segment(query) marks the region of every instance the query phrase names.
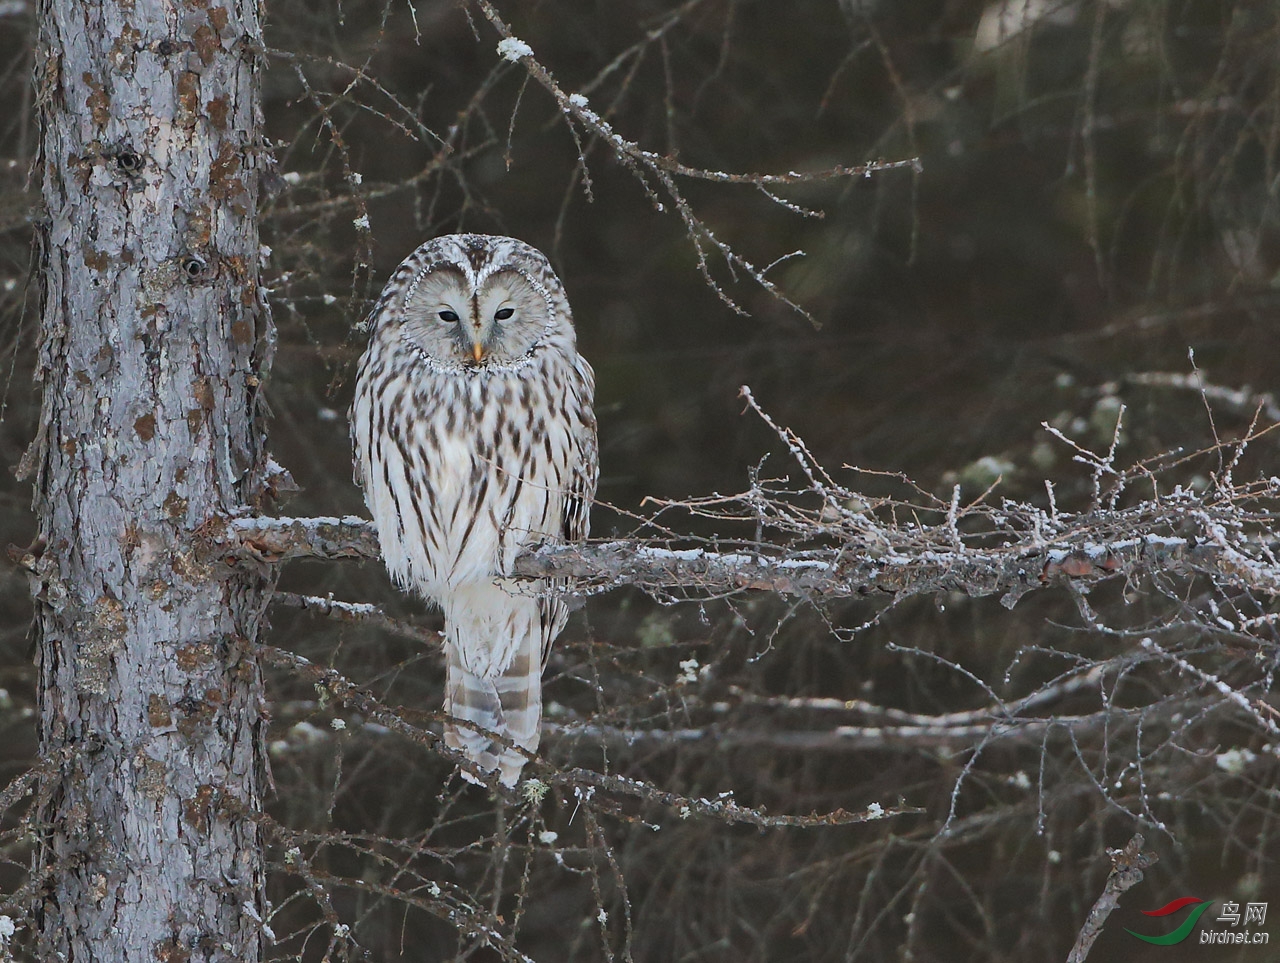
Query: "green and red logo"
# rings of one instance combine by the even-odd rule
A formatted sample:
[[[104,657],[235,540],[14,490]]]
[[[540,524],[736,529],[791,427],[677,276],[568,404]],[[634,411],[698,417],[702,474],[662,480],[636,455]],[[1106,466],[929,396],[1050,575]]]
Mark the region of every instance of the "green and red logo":
[[[1171,916],[1189,906],[1196,906],[1178,928],[1161,936],[1149,936],[1126,928],[1126,932],[1148,943],[1164,946],[1173,945],[1181,942],[1189,936],[1202,914],[1212,905],[1212,901],[1207,902],[1192,896],[1185,896],[1174,900],[1159,909],[1148,911],[1142,911],[1144,915],[1155,917]]]

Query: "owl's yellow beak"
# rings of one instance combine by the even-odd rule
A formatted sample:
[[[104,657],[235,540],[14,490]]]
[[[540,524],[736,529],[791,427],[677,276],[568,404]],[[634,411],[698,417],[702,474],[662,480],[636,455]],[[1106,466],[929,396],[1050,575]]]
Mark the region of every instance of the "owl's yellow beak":
[[[474,343],[472,352],[475,362],[479,363],[483,361],[484,353],[484,349],[482,345],[478,343]]]

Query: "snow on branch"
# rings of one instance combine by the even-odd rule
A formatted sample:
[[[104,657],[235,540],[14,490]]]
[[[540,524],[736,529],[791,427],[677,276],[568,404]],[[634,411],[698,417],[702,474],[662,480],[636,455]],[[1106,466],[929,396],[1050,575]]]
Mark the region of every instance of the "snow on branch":
[[[206,556],[212,561],[224,552],[263,562],[281,562],[297,558],[340,559],[364,559],[380,557],[376,530],[371,521],[355,516],[333,517],[322,516],[301,518],[275,517],[245,517],[224,521],[220,520],[207,524],[201,533],[205,541]]]
[[[677,548],[630,539],[543,546],[517,559],[512,569],[518,577],[568,579],[571,594],[596,594],[629,584],[659,596],[715,597],[757,590],[821,600],[884,593],[900,598],[955,590],[975,597],[997,594],[1010,606],[1026,592],[1068,579],[1087,580],[1158,570],[1178,574],[1210,570],[1231,581],[1280,594],[1280,574],[1256,566],[1235,550],[1185,537],[1131,536],[1143,524],[1144,512],[1126,511],[1086,518],[1064,515],[1065,529],[1050,542],[1037,532],[994,548],[938,548],[939,529],[917,528],[891,552],[868,548],[859,540],[782,557],[776,545],[742,543],[737,551],[718,552],[707,547]],[[232,562],[238,557],[273,563],[302,558],[337,560],[379,558],[373,523],[355,517],[232,519],[203,548],[205,559]]]
[[[654,503],[658,509],[628,538],[542,546],[514,561],[513,575],[530,579],[561,578],[570,594],[589,595],[631,585],[663,599],[724,597],[757,590],[819,601],[862,596],[898,599],[956,591],[972,597],[996,595],[1010,608],[1028,591],[1068,583],[1080,586],[1111,578],[1136,579],[1144,575],[1207,576],[1218,586],[1268,596],[1280,596],[1280,562],[1271,532],[1280,513],[1280,478],[1235,484],[1199,494],[1177,488],[1161,493],[1150,464],[1120,471],[1111,464],[1113,453],[1097,456],[1078,447],[1077,460],[1111,475],[1111,486],[1092,509],[1074,513],[1023,501],[979,499],[962,506],[957,493],[945,500],[897,478],[907,495],[870,497],[836,481],[814,461],[801,440],[763,415],[800,466],[804,480],[754,478],[743,493]],[[378,541],[371,522],[350,516],[341,518],[240,518],[209,523],[203,533],[202,557],[233,564],[244,558],[272,564],[298,558],[377,559]],[[1154,490],[1146,497],[1121,505],[1120,493],[1141,483]],[[695,520],[727,534],[697,537],[689,532]],[[1226,629],[1248,630],[1227,620]]]
[[[768,188],[837,178],[868,177],[875,172],[909,168],[918,175],[922,168],[918,156],[891,161],[879,160],[857,165],[838,165],[821,171],[773,173],[735,173],[703,169],[682,163],[673,156],[649,150],[617,132],[608,118],[592,108],[587,91],[567,92],[526,42],[518,38],[490,0],[475,0],[477,7],[501,37],[496,52],[506,60],[521,64],[535,82],[553,97],[575,142],[584,192],[591,198],[591,183],[586,157],[592,143],[603,143],[617,161],[637,179],[656,210],[664,213],[669,206],[677,212],[693,245],[702,277],[726,305],[739,314],[747,313],[713,276],[708,256],[719,255],[736,282],[739,271],[790,308],[812,321],[812,315],[790,299],[766,276],[770,268],[803,252],[793,252],[763,268],[738,253],[696,214],[681,190],[678,178],[755,186],[774,203],[795,214],[822,218],[822,212],[805,209],[771,192]],[[677,10],[647,36],[646,42],[653,42],[683,18],[683,10]]]
[[[905,725],[871,726],[837,725],[822,729],[782,729],[733,726],[627,729],[593,724],[567,725],[551,722],[544,724],[544,731],[556,738],[585,740],[595,745],[603,741],[634,745],[638,743],[684,744],[705,743],[720,752],[733,748],[765,748],[787,751],[857,752],[909,746],[914,748],[946,746],[965,750],[979,744],[1011,739],[1038,744],[1051,730],[1080,731],[1117,723],[1117,711],[1100,710],[1085,716],[1064,716],[1006,721],[996,719],[963,725],[943,721],[935,725]]]

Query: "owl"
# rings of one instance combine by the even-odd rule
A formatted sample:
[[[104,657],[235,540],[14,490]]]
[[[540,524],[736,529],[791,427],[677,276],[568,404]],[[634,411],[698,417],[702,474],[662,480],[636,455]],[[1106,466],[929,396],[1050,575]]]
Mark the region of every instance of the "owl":
[[[446,743],[510,786],[517,781],[527,756],[493,737],[495,733],[526,751],[536,750],[540,734],[542,674],[551,644],[565,625],[568,610],[551,585],[511,579],[512,564],[521,553],[540,545],[585,538],[598,474],[593,370],[579,353],[566,292],[545,256],[527,244],[509,237],[463,234],[439,237],[419,247],[396,268],[370,317],[370,342],[360,362],[350,420],[356,477],[378,532],[382,556],[394,581],[444,610],[447,675],[444,700]]]

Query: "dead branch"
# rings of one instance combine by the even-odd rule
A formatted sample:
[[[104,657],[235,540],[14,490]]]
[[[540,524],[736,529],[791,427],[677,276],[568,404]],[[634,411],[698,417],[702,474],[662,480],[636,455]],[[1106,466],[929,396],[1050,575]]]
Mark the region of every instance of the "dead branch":
[[[1100,934],[1108,917],[1117,906],[1121,895],[1144,878],[1144,871],[1158,860],[1157,854],[1141,851],[1144,841],[1143,835],[1135,834],[1123,849],[1108,850],[1113,867],[1107,879],[1103,892],[1093,906],[1067,959],[1067,963],[1084,963],[1094,942]]]
[[[1028,591],[1066,583],[1089,584],[1105,579],[1159,573],[1182,577],[1207,573],[1221,585],[1280,595],[1280,568],[1266,558],[1265,544],[1233,527],[1238,506],[1171,497],[1145,502],[1132,508],[1075,515],[1060,513],[1052,533],[1042,529],[1008,533],[996,547],[952,546],[947,525],[896,532],[890,550],[857,536],[841,544],[795,550],[779,544],[738,543],[735,551],[677,547],[673,540],[633,539],[544,546],[515,560],[513,574],[527,579],[568,579],[570,593],[590,595],[629,585],[657,595],[707,598],[758,590],[818,600],[884,594],[899,598],[957,591],[972,597],[999,595],[1009,608]],[[371,522],[350,516],[343,518],[246,518],[230,520],[201,546],[202,558],[234,564],[239,558],[274,563],[301,558],[336,560],[379,558],[377,536]],[[1181,535],[1168,534],[1175,523]]]
[[[998,721],[970,725],[862,726],[840,725],[818,730],[755,729],[732,726],[715,726],[674,729],[628,729],[592,724],[566,725],[550,722],[544,723],[544,732],[555,738],[622,743],[628,745],[643,744],[684,745],[705,742],[717,752],[732,748],[765,748],[796,752],[861,752],[869,750],[940,747],[970,747],[978,743],[1016,738],[1029,743],[1042,741],[1049,729],[1083,729],[1118,723],[1117,713],[1100,710],[1089,715]]]
[[[434,647],[441,643],[442,634],[386,615],[379,607],[368,603],[358,603],[339,601],[331,597],[322,597],[283,592],[276,592],[272,598],[273,604],[319,615],[325,618],[350,624],[361,624],[372,625],[385,631]]]
[[[942,498],[899,476],[875,475],[877,489],[888,485],[895,495],[868,496],[831,476],[794,432],[773,422],[744,387],[741,396],[777,437],[800,470],[799,480],[762,478],[758,469],[745,493],[652,503],[656,507],[626,539],[540,547],[515,560],[511,574],[530,580],[557,579],[555,590],[583,596],[632,585],[661,600],[722,598],[767,591],[813,604],[865,595],[895,603],[914,596],[956,592],[972,597],[998,595],[1008,608],[1035,588],[1068,585],[1086,625],[1108,632],[1087,598],[1092,584],[1122,578],[1130,588],[1144,581],[1182,613],[1140,640],[1141,659],[1165,662],[1191,685],[1171,706],[1187,710],[1193,691],[1208,695],[1203,712],[1220,703],[1272,733],[1279,731],[1267,707],[1219,667],[1201,667],[1154,637],[1173,625],[1187,625],[1252,646],[1273,644],[1273,622],[1263,600],[1280,596],[1280,559],[1273,533],[1280,514],[1280,477],[1237,484],[1230,475],[1245,445],[1271,428],[1254,429],[1231,445],[1230,460],[1204,492],[1190,491],[1165,480],[1188,456],[1159,456],[1123,470],[1114,461],[1120,421],[1105,452],[1092,450],[1051,429],[1092,476],[1092,506],[1084,512],[1062,511],[1050,487],[1047,508],[1029,501],[995,500],[990,490],[965,503],[958,487]],[[793,726],[739,727],[722,722],[733,706],[683,698],[689,722],[650,727],[563,718],[547,727],[561,739],[660,746],[740,746],[785,751],[862,752],[906,745],[974,750],[952,792],[952,814],[962,783],[987,746],[996,741],[1041,742],[1063,735],[1078,755],[1077,737],[1126,719],[1140,728],[1165,715],[1167,707],[1119,709],[1102,689],[1102,708],[1074,706],[1070,716],[1046,713],[1046,703],[1102,683],[1102,665],[1076,676],[1061,678],[1022,699],[1006,702],[988,688],[989,704],[983,709],[929,716],[853,701],[771,698],[773,709],[854,713],[854,719],[812,730]],[[371,523],[351,518],[218,518],[202,527],[196,554],[210,565],[268,565],[294,558],[376,559],[379,541]],[[653,785],[579,770],[557,770],[539,759],[531,769],[542,786],[562,786],[605,810],[631,819],[635,802],[764,827],[858,821],[904,810],[785,817],[667,794]],[[389,730],[452,758],[433,735],[330,671],[275,651],[267,659],[324,685],[335,697]],[[299,598],[294,603],[345,619],[373,617],[369,606]],[[703,531],[752,533],[752,537],[696,536]],[[1140,484],[1150,497],[1135,499]]]
[[[690,797],[667,791],[646,782],[579,768],[559,770],[533,756],[532,774],[514,791],[500,784],[495,773],[482,771],[466,756],[445,746],[442,738],[431,731],[406,721],[396,709],[383,703],[370,692],[331,668],[322,667],[299,655],[273,646],[255,645],[255,650],[264,663],[287,670],[327,691],[338,702],[361,713],[368,720],[459,765],[496,795],[512,802],[535,798],[549,786],[558,786],[574,793],[583,802],[591,800],[611,811],[622,811],[620,804],[607,798],[629,799],[662,807],[677,814],[682,819],[695,815],[711,817],[729,824],[741,823],[762,828],[835,826],[872,821],[901,815],[918,814],[924,810],[904,805],[883,806],[875,802],[862,812],[851,812],[841,808],[827,813],[773,814],[736,803],[729,793],[711,799]],[[503,739],[500,734],[479,730],[494,738]]]
[[[205,525],[206,556],[211,560],[218,555],[220,547],[238,556],[263,562],[281,562],[298,558],[343,559],[379,558],[377,534],[370,521],[354,516],[299,518],[238,518],[226,524]]]
[[[1046,425],[1050,434],[1073,449],[1075,460],[1092,470],[1094,497],[1090,511],[1061,512],[1051,489],[1048,507],[1005,499],[994,505],[991,490],[962,506],[958,487],[944,500],[902,477],[885,475],[906,491],[902,497],[870,497],[836,480],[815,460],[800,436],[770,419],[744,385],[739,395],[777,436],[801,471],[803,483],[762,479],[754,472],[747,492],[674,501],[648,500],[658,507],[627,539],[544,545],[514,560],[511,575],[528,580],[558,579],[567,594],[590,595],[629,585],[663,599],[714,598],[761,591],[815,601],[868,596],[900,599],[955,591],[974,598],[995,595],[1010,609],[1026,592],[1064,583],[1083,588],[1106,579],[1123,578],[1131,582],[1146,576],[1208,577],[1219,590],[1245,591],[1261,597],[1280,597],[1280,549],[1272,535],[1280,519],[1280,476],[1237,484],[1227,468],[1206,493],[1162,488],[1161,474],[1185,460],[1152,459],[1122,470],[1114,464],[1119,421],[1109,451],[1094,452]],[[296,558],[377,559],[378,539],[371,521],[348,517],[213,519],[201,528],[197,553],[207,564],[276,563]],[[675,514],[712,523],[718,531],[755,532],[754,538],[696,536],[675,530],[668,519]],[[1267,426],[1230,445],[1232,467],[1250,441],[1272,430]],[[1251,636],[1252,628],[1214,615],[1216,628]],[[1120,498],[1142,484],[1151,496],[1123,506]]]
[[[567,92],[526,42],[516,36],[490,0],[475,0],[476,6],[501,37],[497,50],[504,59],[523,65],[529,77],[553,97],[577,147],[584,188],[590,196],[584,140],[590,138],[605,145],[619,163],[636,178],[657,212],[676,211],[694,248],[703,281],[737,314],[747,314],[713,275],[709,257],[718,255],[735,279],[740,271],[780,302],[812,321],[810,313],[786,296],[766,274],[777,262],[763,268],[738,253],[695,213],[680,187],[679,178],[727,184],[755,185],[774,203],[795,214],[821,216],[820,212],[810,212],[772,193],[768,188],[816,181],[870,176],[874,172],[908,168],[918,175],[922,169],[919,156],[891,161],[880,160],[856,165],[840,165],[814,172],[789,171],[781,174],[720,172],[687,165],[672,157],[647,149],[616,131],[607,117],[594,110],[584,91]],[[779,261],[803,253],[795,251]]]
[[[1011,719],[1078,693],[1100,690],[1109,666],[1104,663],[1045,685],[1019,699],[1008,702],[996,702],[981,709],[935,714],[914,713],[857,699],[846,700],[831,698],[762,695],[737,686],[729,686],[729,692],[735,701],[718,701],[706,704],[704,708],[718,715],[724,715],[743,705],[758,706],[772,709],[807,713],[820,712],[853,713],[895,725],[931,728],[946,728]]]

